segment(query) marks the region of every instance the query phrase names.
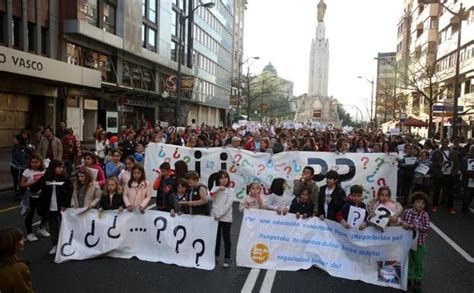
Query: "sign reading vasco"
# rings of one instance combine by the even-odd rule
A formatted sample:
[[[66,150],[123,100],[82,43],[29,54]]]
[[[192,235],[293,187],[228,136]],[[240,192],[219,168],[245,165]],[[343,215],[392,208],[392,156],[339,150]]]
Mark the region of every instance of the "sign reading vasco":
[[[38,71],[42,71],[43,69],[43,64],[40,62],[33,60],[29,59],[25,59],[17,56],[10,56],[12,62],[15,66],[33,70]],[[6,63],[7,61],[7,57],[4,53],[0,53],[0,64],[2,63]]]
[[[6,47],[0,46],[0,72],[6,72],[16,74],[29,76],[37,78],[50,80],[59,82],[97,88],[101,88],[101,73],[98,71],[74,65],[37,55]]]

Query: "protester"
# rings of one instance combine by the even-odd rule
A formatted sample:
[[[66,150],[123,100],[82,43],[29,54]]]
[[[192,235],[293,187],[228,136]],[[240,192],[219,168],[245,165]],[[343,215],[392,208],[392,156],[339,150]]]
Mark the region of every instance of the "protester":
[[[39,148],[39,153],[44,159],[61,161],[63,158],[63,150],[62,143],[60,139],[54,136],[54,134],[52,126],[47,126],[44,131],[44,138],[41,142]]]
[[[341,209],[345,203],[346,197],[345,191],[340,187],[338,183],[339,179],[339,174],[335,171],[332,170],[327,172],[326,177],[326,185],[322,186],[319,192],[318,205],[318,214],[321,220],[328,219],[335,221],[337,221],[337,214]]]
[[[153,189],[157,191],[156,194],[156,206],[159,211],[169,212],[173,209],[173,205],[170,199],[173,197],[169,196],[174,193],[175,179],[174,173],[171,169],[171,165],[167,162],[163,162],[160,166],[158,175],[153,184]]]
[[[367,207],[369,212],[369,219],[375,216],[375,211],[379,206],[383,206],[385,208],[389,210],[392,215],[389,217],[388,226],[395,226],[400,225],[401,221],[400,218],[403,212],[403,208],[401,204],[391,199],[391,191],[389,187],[385,186],[379,188],[377,193],[377,197],[370,201]]]
[[[145,213],[145,210],[149,203],[151,199],[152,195],[152,188],[150,183],[146,180],[145,176],[145,172],[142,166],[136,165],[132,168],[131,177],[125,187],[123,195],[123,200],[128,211],[138,210],[142,213]]]
[[[187,211],[186,213],[193,215],[209,215],[208,199],[207,194],[207,188],[203,185],[199,183],[200,178],[198,173],[194,171],[189,172],[187,177],[189,189],[186,201],[178,201],[182,209]]]
[[[13,145],[11,153],[10,171],[12,176],[13,182],[13,186],[15,193],[17,199],[19,200],[23,192],[23,190],[20,185],[21,176],[24,171],[28,166],[28,161],[33,152],[29,146],[30,145],[28,139],[27,133],[23,130],[20,135],[15,136],[13,139]]]
[[[97,182],[101,188],[105,185],[106,180],[103,169],[102,168],[99,164],[97,160],[97,157],[91,152],[87,152],[83,154],[84,161],[84,165],[80,168],[86,168],[91,172],[93,179],[97,181]]]
[[[215,185],[209,192],[209,199],[212,203],[211,215],[218,223],[217,238],[215,252],[216,260],[220,254],[221,234],[224,242],[225,257],[223,265],[223,268],[228,268],[231,264],[231,240],[230,233],[232,221],[232,208],[233,200],[235,197],[235,193],[234,189],[230,187],[230,180],[229,175],[226,170],[221,170],[217,173]]]
[[[427,206],[428,200],[427,195],[421,192],[414,192],[410,199],[411,208],[406,210],[403,216],[403,228],[411,230],[418,231],[417,250],[410,250],[409,254],[408,277],[408,281],[414,290],[418,290],[421,289],[424,276],[424,257],[426,250],[426,246],[425,244],[427,237],[430,224],[430,219],[428,214],[425,210]]]
[[[101,190],[98,184],[94,179],[90,170],[86,168],[82,168],[76,172],[76,180],[74,185],[74,189],[72,194],[71,203],[71,208],[89,208],[87,209],[95,208],[98,204],[100,200],[101,196]]]
[[[314,204],[314,209],[313,214],[318,214],[318,206],[317,206],[319,194],[319,188],[317,184],[313,179],[314,173],[314,168],[310,166],[307,166],[303,168],[302,175],[300,179],[294,181],[293,192],[294,195],[297,196],[303,188],[307,188],[310,190],[311,200]]]
[[[350,189],[350,194],[347,198],[347,200],[344,204],[340,211],[337,212],[336,217],[337,221],[342,224],[345,228],[349,229],[353,226],[347,222],[351,206],[365,210],[365,214],[363,222],[360,224],[359,229],[364,229],[367,225],[367,221],[368,213],[366,209],[366,206],[364,202],[362,202],[362,196],[363,190],[362,186],[358,185],[353,185]]]
[[[241,201],[239,207],[240,212],[243,212],[245,208],[246,209],[263,209],[264,207],[264,203],[261,197],[261,187],[258,183],[254,182],[249,184],[247,188],[247,196],[244,197]]]
[[[41,191],[33,192],[30,190],[30,186],[40,179],[44,174],[44,166],[42,158],[38,155],[32,155],[29,161],[28,168],[23,172],[21,180],[21,187],[26,189],[25,193],[22,199],[21,206],[22,206],[21,213],[25,217],[24,221],[27,234],[26,239],[31,242],[39,240],[33,232],[32,224],[35,212],[36,210],[39,214],[39,205],[40,201],[39,197]],[[41,221],[39,227],[36,232],[43,237],[49,237],[50,235],[45,228],[47,221],[46,216],[41,216]]]
[[[118,177],[120,185],[122,188],[122,190],[129,181],[131,177],[131,172],[133,168],[136,164],[135,158],[132,156],[128,156],[125,161],[125,163],[126,169],[122,170]]]
[[[30,186],[30,190],[34,193],[40,191],[39,214],[46,217],[49,224],[51,237],[52,247],[49,253],[53,255],[56,253],[58,240],[61,217],[61,213],[70,207],[73,188],[65,169],[64,163],[57,160],[52,160],[47,169],[44,176]]]
[[[279,214],[286,215],[288,212],[292,201],[294,197],[289,195],[285,192],[287,188],[287,184],[285,178],[274,178],[271,183],[270,190],[271,194],[267,196],[266,202],[263,203],[266,209],[275,211]]]
[[[117,210],[121,211],[126,208],[123,200],[123,196],[122,189],[118,180],[115,176],[107,179],[105,192],[102,194],[99,203],[99,211],[106,210]]]
[[[183,178],[177,178],[175,181],[175,185],[174,192],[171,193],[169,203],[170,201],[171,205],[170,216],[173,217],[177,214],[180,215],[184,213],[187,214],[189,213],[189,209],[185,206],[180,205],[179,202],[187,200],[187,196],[189,191],[189,188],[187,179]]]
[[[296,214],[296,218],[299,219],[301,218],[304,219],[312,217],[314,213],[314,204],[311,199],[310,194],[311,190],[309,188],[303,187],[298,194],[293,200],[290,207],[289,212],[293,214]]]
[[[4,293],[17,292],[28,293],[33,292],[30,269],[26,263],[16,256],[24,250],[25,242],[23,234],[18,228],[8,228],[0,231],[0,292]]]
[[[119,150],[116,150],[112,151],[112,160],[105,165],[105,173],[107,178],[114,177],[118,177],[125,168],[125,166],[120,160],[122,156],[121,152]]]

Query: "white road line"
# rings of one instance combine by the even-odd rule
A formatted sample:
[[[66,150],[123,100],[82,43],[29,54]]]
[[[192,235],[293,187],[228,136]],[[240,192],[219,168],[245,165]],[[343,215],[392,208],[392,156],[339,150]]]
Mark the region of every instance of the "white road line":
[[[469,262],[472,263],[474,263],[474,258],[471,256],[462,248],[457,244],[448,236],[442,231],[432,222],[430,222],[430,225],[433,230],[442,238],[452,247],[463,257]]]
[[[147,210],[148,210],[156,206],[156,202],[155,204],[153,204],[148,207],[147,206]],[[33,222],[33,226],[36,226],[40,224],[41,222],[42,221],[38,221],[34,223]]]
[[[470,208],[470,210],[473,214],[474,212],[474,208]]]
[[[267,270],[267,271],[260,290],[260,293],[270,293],[276,276],[276,270]]]
[[[241,293],[251,293],[255,285],[259,275],[260,271],[260,269],[258,269],[252,268],[247,278],[241,291]]]

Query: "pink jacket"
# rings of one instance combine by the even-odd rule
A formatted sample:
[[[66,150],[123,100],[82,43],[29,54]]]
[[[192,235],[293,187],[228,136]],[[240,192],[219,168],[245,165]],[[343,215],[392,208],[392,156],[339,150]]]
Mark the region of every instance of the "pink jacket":
[[[148,181],[144,181],[137,185],[137,183],[133,182],[130,188],[127,183],[124,189],[123,198],[126,208],[130,205],[135,209],[141,207],[146,208],[149,203],[151,199],[152,195],[152,189],[151,185]]]

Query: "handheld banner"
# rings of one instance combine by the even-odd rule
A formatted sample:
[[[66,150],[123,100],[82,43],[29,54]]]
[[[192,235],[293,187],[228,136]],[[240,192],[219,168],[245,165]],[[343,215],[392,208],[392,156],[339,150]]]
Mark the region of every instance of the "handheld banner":
[[[167,213],[156,211],[148,211],[144,214],[133,212],[124,211],[120,213],[116,211],[107,211],[100,213],[96,210],[91,210],[77,215],[74,209],[67,209],[62,215],[62,220],[58,245],[55,262],[59,263],[71,260],[81,260],[104,256],[120,258],[129,258],[136,257],[141,260],[157,262],[207,270],[212,270],[215,266],[215,259],[214,254],[217,231],[217,221],[209,217],[184,215],[172,217]]]
[[[358,183],[364,187],[363,201],[367,202],[375,196],[378,189],[382,186],[389,186],[393,194],[396,194],[397,182],[397,158],[395,154],[373,153],[351,153],[339,154],[327,152],[285,152],[272,155],[265,153],[256,153],[240,149],[230,148],[189,148],[165,144],[149,143],[146,149],[145,166],[147,180],[154,182],[160,165],[164,162],[169,162],[173,169],[175,161],[182,160],[188,164],[189,170],[194,170],[200,174],[202,183],[212,188],[218,171],[224,169],[229,172],[231,183],[236,192],[236,201],[240,201],[245,195],[247,185],[253,182],[257,182],[261,185],[264,195],[269,195],[272,179],[280,177],[286,179],[289,187],[292,188],[294,180],[300,178],[304,167],[309,166],[313,167],[315,171],[314,179],[320,186],[325,184],[325,175],[328,171],[333,170],[339,172],[341,185],[348,195],[350,186]]]
[[[297,220],[294,214],[289,214],[281,216],[269,211],[247,209],[244,214],[237,247],[237,265],[246,267],[287,271],[294,271],[302,269],[307,269],[314,265],[323,269],[333,276],[354,280],[360,280],[371,284],[407,290],[408,254],[413,242],[413,233],[402,228],[388,227],[383,234],[371,227],[362,231],[355,229],[345,229],[341,224],[328,220],[322,221],[317,218],[303,219]]]

